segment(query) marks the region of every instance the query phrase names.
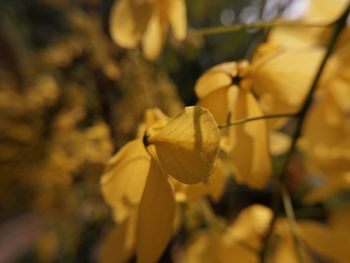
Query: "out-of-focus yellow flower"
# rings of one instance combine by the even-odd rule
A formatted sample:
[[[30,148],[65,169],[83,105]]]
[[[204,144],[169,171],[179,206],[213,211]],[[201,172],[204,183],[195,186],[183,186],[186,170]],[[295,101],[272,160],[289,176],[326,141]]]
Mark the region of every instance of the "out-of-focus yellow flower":
[[[111,262],[116,263],[123,263],[127,262],[132,257],[135,252],[135,244],[137,220],[137,210],[133,209],[129,217],[121,223],[113,228],[105,237],[102,242],[99,257],[99,263],[109,263]]]
[[[295,248],[295,244],[293,242],[293,238],[291,233],[290,226],[285,218],[280,218],[276,220],[274,230],[274,234],[277,241],[269,252],[267,258],[268,262],[277,263],[281,262],[292,263],[296,263],[300,262],[297,256]],[[308,263],[316,263],[308,252],[304,244],[300,242],[298,249],[300,250],[303,262]],[[298,239],[300,239],[299,232],[297,232]]]
[[[209,109],[219,123],[224,123],[246,118],[258,117],[263,115],[259,105],[251,91],[252,84],[251,71],[247,61],[237,62],[232,62],[224,63],[216,66],[210,69],[201,76],[198,80],[195,87],[196,94],[200,98],[199,105]],[[271,166],[268,147],[267,123],[263,120],[256,120],[258,121],[244,123],[236,126],[229,127],[229,143],[231,150],[232,159],[236,170],[235,176],[238,181],[247,184],[252,187],[259,188],[263,188],[266,184],[271,174]]]
[[[270,223],[273,214],[269,208],[259,205],[252,205],[242,211],[239,215],[237,219],[222,232],[219,231],[209,230],[199,232],[188,244],[183,262],[189,263],[210,262],[222,262],[222,263],[235,261],[236,262],[242,262],[255,263],[259,262],[258,256],[256,252],[261,248],[261,240]]]
[[[186,35],[187,25],[185,0],[120,0],[115,2],[114,6],[112,8],[110,18],[110,30],[113,40],[122,47],[129,48],[135,48],[141,41],[144,55],[147,59],[152,60],[156,59],[160,53],[166,37],[169,25],[170,25],[175,38],[180,41],[184,39]]]
[[[284,133],[276,131],[272,131],[270,134],[270,151],[273,156],[276,156],[284,154],[290,148],[291,142],[291,137],[288,135]]]
[[[197,184],[189,185],[182,184],[183,192],[182,191],[184,201],[196,200],[206,195],[208,195],[214,202],[218,202],[222,196],[224,192],[227,180],[225,168],[222,162],[218,158],[214,165],[214,169],[212,175],[208,179],[203,182]]]
[[[349,1],[347,0],[337,0],[333,1],[323,0],[310,0],[305,13],[301,19],[297,20],[300,24],[309,23],[319,24],[321,27],[276,27],[272,29],[268,37],[269,41],[282,47],[293,48],[303,48],[322,44],[326,41],[330,31],[327,25],[335,21],[344,11]],[[323,28],[322,25],[326,25]]]
[[[332,1],[324,0],[310,0],[309,5],[307,11],[305,15],[302,19],[304,21],[316,23],[331,23],[335,21],[344,11],[346,7],[349,2],[348,0],[336,0]]]
[[[304,49],[288,49],[275,46],[270,42],[259,47],[256,58],[252,61],[251,77],[253,80],[254,90],[260,98],[260,102],[262,106],[263,111],[268,114],[291,113],[296,112],[300,109],[301,105],[304,101],[314,78],[324,53],[324,49],[319,47]]]
[[[343,111],[338,107],[336,102],[327,89],[324,92],[320,93],[307,117],[301,140],[301,146],[305,153],[306,159],[311,170],[320,172],[322,174],[332,176],[343,174],[346,172],[350,171],[350,140],[349,136],[350,126],[350,120],[348,116],[348,113]]]
[[[150,158],[143,145],[141,140],[133,140],[123,147],[116,155],[112,157],[101,180],[102,189],[106,202],[115,210],[114,215],[117,222],[123,221],[128,215],[131,208],[139,204],[142,195],[150,165]]]
[[[350,253],[348,247],[350,241],[349,234],[350,229],[348,225],[349,215],[348,210],[343,210],[340,214],[331,215],[329,222],[324,224],[316,221],[308,220],[298,220],[296,226],[296,233],[300,241],[299,244],[303,259],[304,262],[317,262],[314,257],[315,254],[322,258],[334,262],[349,262],[350,258]],[[295,263],[299,262],[295,253],[295,248],[293,243],[289,223],[283,218],[276,220],[274,233],[275,233],[279,240],[270,256],[269,261],[278,263],[281,262]]]
[[[331,30],[327,27],[276,27],[269,33],[267,43],[260,45],[254,57],[252,73],[255,80],[254,88],[260,99],[264,112],[271,113],[292,112],[298,110],[303,102],[318,69],[325,51],[324,46],[330,37],[326,33]],[[349,55],[347,43],[348,35],[345,30],[339,40],[336,48],[331,57],[328,59],[326,67],[319,82],[319,87],[324,86],[335,86],[332,89],[334,94],[343,94],[344,88],[344,78],[338,77],[340,72],[344,72],[348,67],[346,61],[349,61]],[[314,23],[327,24],[336,20],[343,12],[349,2],[346,0],[328,1],[324,0],[319,1],[312,0],[305,15],[300,21],[300,23]],[[338,93],[337,89],[342,90],[342,92]]]
[[[318,93],[313,106],[308,114],[301,139],[299,144],[304,154],[308,169],[315,175],[323,176],[323,184],[312,190],[306,197],[305,201],[311,203],[323,201],[338,191],[350,188],[349,172],[350,170],[350,144],[349,131],[350,133],[349,105],[348,101],[344,100],[342,96],[346,96],[350,90],[348,85],[339,83],[339,88],[344,89],[344,93],[340,90],[338,95],[334,96],[337,89],[334,90],[337,84],[333,82],[327,87],[325,87]]]
[[[344,231],[344,229],[335,228],[331,226],[317,222],[309,220],[304,220],[299,222],[298,223],[298,234],[300,238],[304,242],[314,251],[318,254],[327,259],[337,262],[345,263],[350,261],[350,253],[349,246],[350,242],[349,231]]]
[[[207,179],[213,170],[213,164],[216,157],[219,145],[220,135],[218,127],[212,115],[206,110],[200,107],[187,107],[175,117],[167,120],[158,114],[150,114],[146,119],[143,140],[135,140],[126,145],[114,156],[101,180],[102,191],[108,203],[117,210],[116,220],[125,220],[130,214],[130,206],[138,206],[138,213],[136,247],[138,262],[155,262],[161,255],[172,234],[175,214],[175,200],[173,183],[168,175],[185,184],[195,184]]]

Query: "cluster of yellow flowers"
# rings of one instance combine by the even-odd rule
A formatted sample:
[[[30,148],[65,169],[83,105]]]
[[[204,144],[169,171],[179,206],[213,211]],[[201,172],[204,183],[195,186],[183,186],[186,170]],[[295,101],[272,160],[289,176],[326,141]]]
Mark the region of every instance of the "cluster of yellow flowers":
[[[265,189],[273,177],[271,156],[283,156],[291,146],[290,136],[281,132],[281,128],[289,121],[288,116],[299,117],[302,109],[327,51],[323,43],[325,34],[331,34],[329,28],[321,27],[316,28],[278,27],[271,30],[266,41],[258,47],[251,62],[245,60],[219,64],[206,71],[196,82],[195,91],[199,100],[197,106],[187,107],[174,117],[168,118],[158,108],[146,111],[144,121],[140,126],[137,138],[126,145],[112,158],[101,180],[102,191],[107,202],[113,209],[113,216],[118,225],[106,239],[101,252],[101,262],[109,262],[114,250],[118,249],[117,262],[126,262],[135,252],[139,263],[157,262],[182,221],[181,204],[195,202],[208,194],[215,201],[219,200],[225,189],[227,175],[232,174],[237,182],[256,189]],[[319,80],[312,107],[308,110],[301,136],[297,144],[305,157],[310,173],[319,174],[327,179],[325,185],[314,190],[306,197],[305,202],[322,201],[340,188],[349,189],[350,155],[349,119],[350,105],[350,63],[349,28],[344,28]],[[111,34],[116,43],[123,47],[134,48],[142,41],[144,56],[152,61],[159,56],[169,24],[177,40],[183,40],[186,32],[185,5],[183,0],[120,0],[115,3],[111,17]],[[207,229],[200,232],[189,242],[179,262],[233,262],[232,258],[238,258],[239,262],[258,262],[263,238],[268,231],[275,211],[260,205],[254,205],[244,209],[236,220],[219,230]],[[326,226],[311,220],[297,221],[295,232],[302,242],[302,256],[306,262],[314,262],[306,247],[310,247],[317,254],[338,262],[349,262],[350,254],[343,244],[350,244],[349,229],[339,218]],[[269,262],[299,262],[294,252],[293,236],[285,219],[280,218],[273,225],[273,231],[279,241],[274,246],[274,253],[268,256]],[[301,22],[313,22],[329,24],[340,17],[348,5],[347,1],[327,1],[312,1],[309,10]]]

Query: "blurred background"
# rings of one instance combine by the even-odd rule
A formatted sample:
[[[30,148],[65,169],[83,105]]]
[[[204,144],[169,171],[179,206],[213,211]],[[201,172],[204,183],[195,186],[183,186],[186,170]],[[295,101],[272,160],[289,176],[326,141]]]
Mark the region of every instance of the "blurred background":
[[[265,31],[252,30],[202,37],[195,33],[195,29],[238,23],[247,23],[271,19],[282,14],[293,18],[299,15],[302,9],[301,1],[253,0],[187,1],[189,30],[187,40],[180,44],[169,38],[160,58],[154,64],[146,61],[139,50],[126,50],[118,47],[111,40],[109,34],[109,15],[113,0],[0,0],[0,7],[0,263],[18,262],[97,262],[100,242],[112,224],[110,212],[100,193],[99,179],[109,157],[134,136],[145,108],[157,106],[170,116],[186,105],[193,105],[196,101],[193,89],[195,81],[206,69],[220,62],[250,58],[254,49],[264,38]],[[216,208],[219,213],[228,217],[236,211],[228,208],[236,206],[235,193],[230,193],[224,204]],[[269,201],[269,193],[250,193],[239,200],[239,204]]]

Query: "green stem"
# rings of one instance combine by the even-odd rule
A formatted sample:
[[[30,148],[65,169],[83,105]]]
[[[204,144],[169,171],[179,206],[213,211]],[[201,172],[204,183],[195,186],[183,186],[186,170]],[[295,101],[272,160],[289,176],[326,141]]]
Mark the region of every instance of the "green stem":
[[[277,177],[277,187],[274,188],[273,199],[273,207],[272,207],[274,215],[273,219],[264,239],[265,242],[260,252],[260,258],[262,263],[265,263],[267,252],[272,234],[273,234],[273,224],[275,223],[277,216],[278,208],[281,201],[281,194],[283,200],[284,208],[289,222],[295,222],[294,212],[290,198],[285,192],[286,176],[287,167],[296,148],[297,142],[301,134],[306,116],[311,104],[313,97],[327,62],[334,49],[337,40],[341,32],[346,25],[347,16],[350,10],[350,5],[348,5],[342,16],[334,22],[335,27],[332,36],[329,42],[327,50],[322,60],[302,107],[297,115],[297,119],[295,131],[292,138],[292,142],[284,160],[281,171]],[[292,236],[295,249],[300,262],[302,262],[298,238],[295,232],[291,229]]]
[[[293,118],[298,116],[298,113],[283,113],[281,114],[277,114],[260,116],[256,117],[249,118],[245,118],[234,121],[230,123],[220,124],[217,126],[221,129],[236,125],[245,123],[258,120],[268,119],[281,118]]]
[[[326,27],[332,25],[332,22],[331,24],[327,23],[306,23],[296,22],[277,20],[271,20],[273,21],[268,21],[258,22],[247,24],[235,24],[228,26],[221,26],[198,29],[193,30],[195,33],[201,35],[209,35],[225,33],[241,31],[241,30],[258,29],[262,29],[274,27],[311,27],[309,28],[318,27]]]

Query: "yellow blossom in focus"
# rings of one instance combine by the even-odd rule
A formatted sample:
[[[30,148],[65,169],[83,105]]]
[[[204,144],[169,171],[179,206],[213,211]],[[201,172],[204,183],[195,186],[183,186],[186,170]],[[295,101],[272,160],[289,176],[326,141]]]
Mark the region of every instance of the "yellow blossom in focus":
[[[110,30],[113,40],[122,47],[127,48],[134,48],[140,43],[142,43],[143,52],[146,58],[150,60],[154,60],[159,57],[162,47],[164,45],[169,25],[176,40],[181,41],[185,39],[187,27],[185,0],[120,0],[115,2],[110,15]]]
[[[155,262],[161,255],[172,234],[175,215],[175,201],[174,186],[168,174],[180,182],[187,184],[195,184],[207,179],[212,172],[219,145],[220,136],[217,124],[209,112],[201,107],[188,107],[176,116],[168,120],[157,112],[146,115],[146,121],[142,129],[146,129],[142,140],[137,139],[127,144],[114,156],[101,180],[102,191],[108,203],[115,209],[117,222],[125,222],[130,216],[133,207],[138,207],[136,238],[136,247],[138,262]]]

